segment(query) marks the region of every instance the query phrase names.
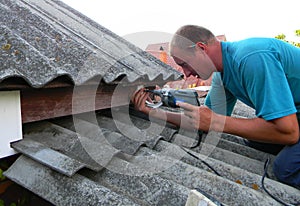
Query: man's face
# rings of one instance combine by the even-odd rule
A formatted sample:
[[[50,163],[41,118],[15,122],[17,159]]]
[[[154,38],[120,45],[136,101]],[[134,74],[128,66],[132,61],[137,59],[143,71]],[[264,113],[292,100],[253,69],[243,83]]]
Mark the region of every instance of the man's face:
[[[172,56],[175,62],[180,66],[181,66],[184,72],[187,77],[192,75],[200,77],[200,78],[205,80],[209,78],[211,76],[212,72],[216,71],[214,66],[211,60],[207,54],[206,55],[205,51],[200,48],[187,48],[186,52],[178,48],[172,48]]]

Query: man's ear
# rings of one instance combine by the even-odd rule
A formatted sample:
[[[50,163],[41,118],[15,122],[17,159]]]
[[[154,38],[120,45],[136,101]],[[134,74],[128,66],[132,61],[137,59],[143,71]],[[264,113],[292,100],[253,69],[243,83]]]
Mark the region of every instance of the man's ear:
[[[205,43],[201,42],[197,42],[196,44],[198,49],[199,48],[204,51],[208,50],[207,49],[207,45]]]

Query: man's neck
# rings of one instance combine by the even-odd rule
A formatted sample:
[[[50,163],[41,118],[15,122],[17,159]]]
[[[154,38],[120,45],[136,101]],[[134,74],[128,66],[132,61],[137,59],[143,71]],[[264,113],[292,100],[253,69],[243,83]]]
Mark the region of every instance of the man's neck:
[[[216,41],[215,43],[210,45],[209,48],[209,49],[208,53],[207,53],[213,62],[218,72],[223,72],[222,54],[221,42],[220,41]]]

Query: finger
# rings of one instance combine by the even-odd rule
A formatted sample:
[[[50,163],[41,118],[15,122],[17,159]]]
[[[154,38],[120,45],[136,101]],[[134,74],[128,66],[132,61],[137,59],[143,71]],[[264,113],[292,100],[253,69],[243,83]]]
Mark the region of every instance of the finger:
[[[136,101],[137,105],[142,106],[140,105],[144,104],[145,100],[144,101],[145,94],[144,96],[143,91],[140,91],[136,96]]]
[[[141,94],[139,91],[134,97],[134,104],[137,104],[135,105],[140,104],[141,99],[140,101],[142,95]]]
[[[176,105],[179,106],[179,107],[185,109],[183,110],[187,110],[192,111],[195,106],[187,103],[181,102],[176,102]]]
[[[132,95],[132,99],[131,97],[132,102],[136,102],[136,101],[139,97],[141,94],[143,90],[143,88],[136,90]]]
[[[142,92],[139,99],[139,105],[145,105],[146,100],[149,98],[149,93],[147,92]]]
[[[153,103],[153,101],[150,97],[149,94],[146,100],[152,103]]]
[[[133,97],[133,102],[135,105],[139,105],[141,100],[140,100],[142,95],[142,91],[140,90],[138,91],[137,91]]]

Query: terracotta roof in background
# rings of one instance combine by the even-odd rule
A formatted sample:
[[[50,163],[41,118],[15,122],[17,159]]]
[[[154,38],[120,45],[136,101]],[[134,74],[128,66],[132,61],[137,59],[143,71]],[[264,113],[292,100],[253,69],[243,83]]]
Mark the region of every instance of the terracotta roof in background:
[[[177,71],[182,72],[182,70],[181,66],[177,65],[173,58],[169,55],[169,42],[164,42],[166,43],[149,44],[146,48],[145,51],[149,53],[162,61],[167,64],[176,69]],[[165,62],[162,58],[163,55],[168,56],[164,59],[166,60]]]
[[[223,35],[218,35],[215,37],[221,41],[227,41],[226,37],[223,33]]]

